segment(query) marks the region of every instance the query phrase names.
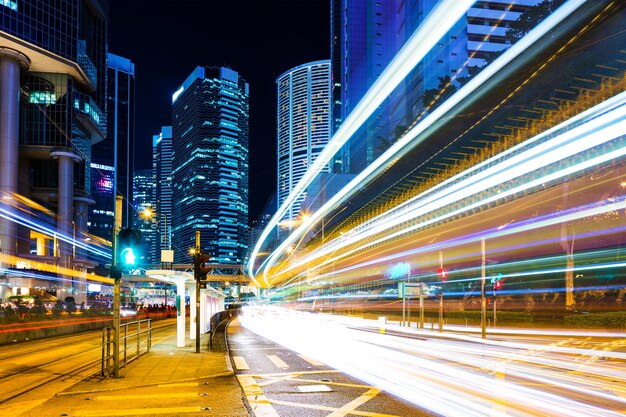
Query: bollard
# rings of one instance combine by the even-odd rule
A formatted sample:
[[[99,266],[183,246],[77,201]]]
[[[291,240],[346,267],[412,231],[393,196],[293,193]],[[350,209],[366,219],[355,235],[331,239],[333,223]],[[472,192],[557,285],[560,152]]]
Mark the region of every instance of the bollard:
[[[384,334],[386,330],[386,324],[387,320],[386,317],[380,316],[382,317],[378,317],[379,328],[379,332],[382,334]]]

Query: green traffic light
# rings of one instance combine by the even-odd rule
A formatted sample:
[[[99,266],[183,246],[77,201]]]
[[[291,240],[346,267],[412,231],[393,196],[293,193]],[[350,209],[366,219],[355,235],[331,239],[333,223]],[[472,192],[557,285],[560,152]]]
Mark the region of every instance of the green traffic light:
[[[136,256],[132,248],[126,248],[120,253],[123,265],[135,265],[136,260]]]

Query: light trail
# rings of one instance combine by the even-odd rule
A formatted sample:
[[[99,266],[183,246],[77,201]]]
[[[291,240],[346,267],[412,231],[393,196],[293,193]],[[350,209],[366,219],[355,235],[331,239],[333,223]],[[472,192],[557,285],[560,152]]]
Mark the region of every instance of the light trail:
[[[443,189],[438,193],[431,193],[423,200],[417,200],[415,206],[407,206],[389,218],[382,217],[361,230],[355,230],[349,235],[335,240],[288,267],[282,272],[287,272],[313,262],[315,260],[406,222],[420,217],[487,190],[496,188],[512,180],[546,167],[597,146],[622,137],[626,127],[626,93],[621,93],[613,102],[622,104],[601,116],[597,116],[574,128],[550,139],[535,147],[489,167],[478,174],[457,182],[453,186]],[[616,150],[553,172],[505,191],[501,191],[474,203],[416,224],[341,253],[335,257],[321,262],[317,267],[325,265],[369,247],[473,210],[485,205],[529,190],[626,155],[626,145]],[[482,238],[493,238],[535,229],[608,211],[609,204],[598,208],[585,210],[560,216],[558,220],[554,219],[534,222],[525,226],[484,233],[479,237],[474,236],[473,240],[465,238],[467,243]],[[610,209],[621,209],[623,204],[618,204]]]
[[[337,316],[328,316],[278,309],[248,309],[240,319],[243,325],[261,335],[298,352],[313,358],[438,414],[456,417],[493,415],[502,416],[619,416],[624,408],[626,398],[618,395],[612,387],[626,384],[626,378],[617,365],[596,363],[599,356],[623,360],[626,356],[625,352],[613,351],[623,345],[619,342],[597,342],[589,349],[567,346],[568,337],[588,337],[586,332],[565,332],[560,335],[539,331],[514,333],[510,329],[504,340],[484,340],[469,336],[449,333],[434,337],[438,333],[402,328],[390,323],[386,329],[413,337],[399,337],[389,334],[378,334],[378,325],[375,321]],[[558,343],[542,341],[544,336],[564,338]],[[624,338],[624,333],[615,333],[616,338]],[[613,335],[599,334],[604,339]]]
[[[248,275],[257,283],[253,269],[256,258],[264,242],[290,206],[325,167],[332,158],[388,96],[421,60],[470,8],[476,0],[442,0],[435,7],[401,49],[370,88],[328,143],[305,174],[284,201],[265,228],[253,250],[248,263]]]
[[[570,0],[541,22],[525,36],[507,50],[498,58],[474,77],[458,91],[438,107],[412,129],[404,136],[396,141],[387,151],[359,174],[345,187],[334,196],[321,208],[311,215],[308,221],[297,229],[278,246],[262,265],[264,281],[268,283],[267,279],[270,269],[280,255],[317,221],[351,193],[371,180],[381,167],[393,160],[399,158],[419,143],[425,140],[424,131],[469,96],[479,87],[491,78],[506,65],[529,48],[538,40],[583,4],[585,0]],[[274,225],[270,223],[261,238],[251,257],[248,270],[248,274],[254,279],[253,265],[258,249]]]
[[[62,241],[82,249],[92,252],[93,254],[107,258],[111,258],[111,253],[100,249],[93,245],[86,244],[79,240],[75,239],[71,236],[61,233],[57,229],[53,228],[46,224],[39,224],[29,219],[26,219],[18,216],[10,210],[5,209],[0,207],[0,217],[7,219],[13,222],[45,235],[50,236],[51,239],[55,238]]]

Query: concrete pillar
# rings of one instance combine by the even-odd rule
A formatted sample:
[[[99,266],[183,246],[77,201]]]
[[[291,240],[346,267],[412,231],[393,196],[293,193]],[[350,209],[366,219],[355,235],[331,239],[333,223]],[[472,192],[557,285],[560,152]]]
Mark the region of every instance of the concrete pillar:
[[[177,296],[180,297],[180,307],[177,311],[177,347],[185,347],[185,296],[185,280],[176,280]]]
[[[51,158],[58,160],[58,180],[57,203],[58,207],[57,216],[57,231],[64,237],[57,240],[59,246],[58,257],[58,265],[62,268],[72,269],[72,262],[73,246],[66,238],[72,239],[74,235],[73,214],[74,214],[73,203],[73,193],[74,163],[80,160],[78,156],[71,152],[62,150],[51,152]],[[64,287],[71,286],[72,280],[71,276],[65,276],[61,273],[65,281]]]
[[[12,49],[0,47],[0,200],[10,199],[12,194],[17,192],[18,182],[19,138],[19,121],[20,69],[28,69],[30,62],[26,56]],[[17,227],[13,221],[1,217],[0,222],[0,252],[16,255],[16,241]],[[12,207],[10,203],[2,207],[10,211]]]
[[[46,237],[42,235],[36,237],[36,241],[37,253],[38,256],[48,256],[48,252],[47,241]]]
[[[82,245],[90,243],[84,239],[87,237],[88,229],[87,223],[88,217],[88,205],[96,203],[92,200],[85,197],[74,197],[74,219],[75,235],[76,241]],[[84,249],[77,246],[74,257],[84,259],[87,257]]]
[[[189,324],[190,322],[189,336],[191,340],[196,340],[196,325],[195,325],[197,317],[196,316],[196,297],[197,295],[195,281],[189,286],[190,300],[190,319]]]

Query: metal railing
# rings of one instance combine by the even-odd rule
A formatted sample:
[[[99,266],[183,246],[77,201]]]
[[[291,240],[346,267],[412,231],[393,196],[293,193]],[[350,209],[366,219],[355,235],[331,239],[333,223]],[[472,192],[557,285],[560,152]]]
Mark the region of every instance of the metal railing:
[[[148,353],[151,347],[152,335],[152,330],[151,319],[147,319],[120,324],[120,361],[119,368],[121,368],[144,353]],[[102,335],[102,350],[101,373],[103,377],[109,377],[113,372],[113,354],[115,347],[114,332],[114,328],[111,326],[103,328]]]

